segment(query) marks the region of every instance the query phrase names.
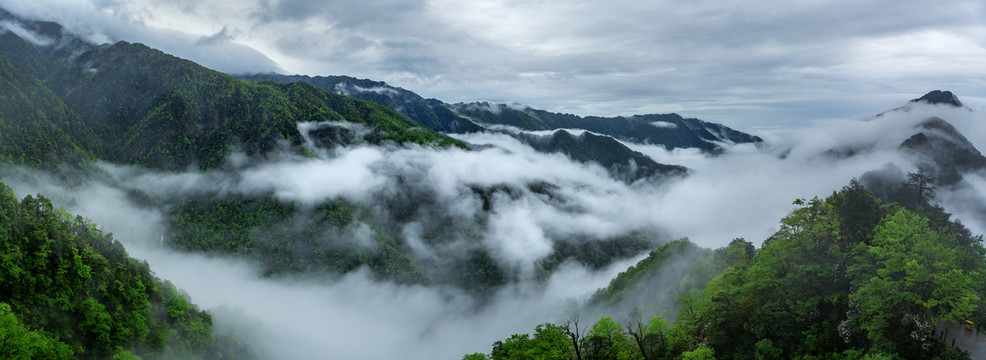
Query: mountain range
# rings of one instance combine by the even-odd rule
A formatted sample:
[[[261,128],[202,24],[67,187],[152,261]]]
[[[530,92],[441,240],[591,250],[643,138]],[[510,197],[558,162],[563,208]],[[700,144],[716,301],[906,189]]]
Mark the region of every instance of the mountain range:
[[[154,277],[148,264],[129,257],[123,246],[90,221],[57,208],[56,204],[83,209],[113,210],[144,238],[126,244],[198,259],[242,261],[253,271],[249,276],[291,285],[308,281],[374,296],[414,293],[469,314],[461,318],[441,308],[415,335],[417,341],[457,321],[510,308],[514,297],[531,301],[520,306],[537,307],[560,282],[579,283],[635,263],[584,299],[567,301],[590,314],[659,314],[683,320],[672,327],[657,320],[648,334],[637,321],[638,350],[631,350],[632,327],[601,320],[588,331],[555,325],[536,328],[561,339],[567,352],[623,353],[628,358],[656,358],[657,352],[680,355],[712,348],[736,358],[827,354],[830,349],[851,358],[861,349],[878,355],[907,346],[905,357],[953,353],[931,340],[921,322],[953,313],[984,320],[981,241],[934,200],[986,219],[986,205],[959,198],[983,199],[980,183],[986,176],[986,158],[955,124],[970,110],[952,92],[936,90],[889,111],[846,126],[889,126],[795,160],[758,136],[674,113],[603,117],[554,113],[522,105],[481,102],[448,104],[383,82],[349,77],[261,74],[230,76],[137,43],[94,44],[52,22],[25,20],[0,9],[0,13],[0,133],[0,176],[15,189],[55,189],[52,194],[17,198],[7,185],[0,185],[0,332],[17,335],[19,351],[39,357],[255,357],[236,337],[218,333],[210,317],[170,283]],[[670,230],[676,225],[658,217],[718,195],[710,184],[739,182],[743,171],[759,172],[761,163],[731,164],[744,154],[776,164],[803,161],[811,167],[865,164],[875,152],[888,164],[852,175],[860,178],[826,199],[802,199],[759,248],[740,237],[717,249],[706,249]],[[948,278],[967,287],[948,286],[950,303],[934,298],[933,308],[888,327],[875,323],[887,288],[911,288],[912,272],[873,269],[897,264],[888,256],[918,256],[892,244],[897,227],[921,234],[905,238],[943,259],[921,280],[944,289]],[[525,358],[512,350],[543,341],[523,335],[495,343],[490,358]],[[669,339],[660,351],[642,345],[656,336]],[[738,171],[709,179],[713,166]],[[390,293],[370,293],[377,284],[395,284]],[[685,203],[675,202],[673,189],[687,188]],[[318,292],[316,304],[333,299],[339,294]],[[713,219],[703,227],[718,227],[727,219]],[[757,204],[745,203],[743,212],[753,212]],[[931,296],[918,290],[907,299]],[[683,161],[664,165],[657,158]]]
[[[632,181],[653,176],[682,174],[685,168],[659,164],[639,153],[626,148],[620,141],[658,145],[670,150],[680,148],[695,148],[711,154],[722,152],[721,144],[762,143],[763,139],[724,126],[674,114],[654,114],[625,117],[583,117],[575,115],[554,113],[521,105],[495,104],[483,102],[448,104],[436,99],[426,99],[413,92],[378,81],[342,76],[321,76],[266,74],[238,75],[242,79],[256,81],[268,80],[286,83],[299,81],[309,83],[327,91],[377,103],[394,109],[411,119],[436,131],[447,133],[463,133],[481,131],[504,131],[544,152],[565,154],[577,161],[598,163],[611,170],[615,176]],[[581,129],[596,134],[585,139],[559,132],[565,129]],[[522,134],[534,131],[552,131],[546,135],[534,136]],[[628,168],[639,168],[639,173],[626,173]]]

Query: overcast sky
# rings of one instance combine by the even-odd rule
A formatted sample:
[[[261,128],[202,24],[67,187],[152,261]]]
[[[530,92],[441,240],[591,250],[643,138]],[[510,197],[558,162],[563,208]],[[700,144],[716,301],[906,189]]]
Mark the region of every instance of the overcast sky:
[[[484,100],[521,103],[550,111],[603,116],[674,112],[748,130],[767,127],[801,127],[813,120],[864,116],[886,110],[933,89],[951,90],[970,106],[979,110],[986,102],[986,2],[979,0],[903,1],[896,0],[716,1],[440,0],[417,1],[397,0],[252,0],[232,1],[188,0],[0,0],[0,5],[18,15],[57,21],[98,41],[138,41],[225,72],[277,72],[316,75],[346,75],[383,81],[448,102]]]

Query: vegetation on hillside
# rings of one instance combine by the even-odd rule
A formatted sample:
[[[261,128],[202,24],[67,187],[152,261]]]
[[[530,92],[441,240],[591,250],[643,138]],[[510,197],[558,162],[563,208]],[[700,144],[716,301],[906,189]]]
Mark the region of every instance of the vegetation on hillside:
[[[100,46],[74,42],[77,51],[68,53],[59,49],[44,51],[26,45],[5,47],[0,53],[1,96],[5,99],[0,126],[5,140],[0,159],[9,163],[45,167],[54,160],[78,162],[95,158],[119,163],[139,165],[157,169],[178,170],[194,165],[202,170],[222,166],[231,151],[242,151],[252,158],[285,147],[300,151],[304,134],[299,133],[298,124],[304,122],[344,122],[364,126],[370,131],[358,137],[357,141],[374,144],[429,144],[465,147],[462,143],[417,124],[391,109],[369,102],[330,93],[305,83],[246,82],[139,44],[121,43]],[[25,43],[6,35],[1,41],[15,45]],[[40,58],[52,66],[31,66]],[[23,70],[20,66],[29,67],[36,75]],[[18,63],[7,61],[6,56],[12,56]]]
[[[283,83],[302,82],[308,83],[330,92],[376,103],[395,110],[414,121],[433,130],[445,133],[462,133],[483,131],[482,127],[448,109],[444,103],[436,99],[425,99],[413,92],[401,88],[393,87],[383,82],[364,79],[359,79],[347,76],[324,76],[286,75],[268,73],[265,74],[240,75],[239,78],[252,81],[262,81],[269,80]]]
[[[211,316],[194,305],[174,286],[155,277],[146,264],[129,257],[121,244],[86,220],[54,208],[49,200],[41,196],[28,196],[18,201],[8,187],[0,182],[0,357],[11,359],[61,359],[72,358],[95,359],[115,358],[130,359],[140,356],[148,358],[250,358],[253,354],[233,339],[213,334]]]
[[[742,258],[708,283],[698,296],[690,292],[681,297],[677,319],[671,325],[659,316],[646,321],[630,318],[623,325],[606,316],[587,330],[574,320],[564,325],[546,324],[536,327],[534,335],[519,334],[495,343],[490,354],[470,354],[465,359],[783,359],[959,359],[965,356],[938,338],[939,326],[948,322],[970,320],[979,323],[986,319],[986,255],[981,236],[975,237],[940,208],[919,197],[909,206],[882,201],[855,181],[826,199],[796,200],[797,209],[781,220],[781,228],[754,253],[737,241],[727,247]],[[680,243],[658,251],[614,280],[596,299],[612,299],[655,263],[664,260],[660,255],[684,244]],[[911,180],[898,188],[905,194],[922,193],[921,182]]]
[[[36,79],[12,65],[6,58],[0,56],[0,164],[16,164],[45,169],[56,169],[64,163],[79,166],[86,161],[94,159],[91,149],[95,148],[97,140],[94,135],[64,103]]]
[[[374,221],[355,207],[342,200],[327,202],[313,207],[281,202],[269,196],[259,199],[248,197],[238,197],[222,199],[198,198],[187,200],[171,213],[171,232],[167,237],[168,243],[181,250],[246,257],[260,263],[267,275],[303,272],[341,274],[366,266],[377,277],[404,283],[427,283],[431,280],[409,259],[407,250],[378,226],[371,227]]]

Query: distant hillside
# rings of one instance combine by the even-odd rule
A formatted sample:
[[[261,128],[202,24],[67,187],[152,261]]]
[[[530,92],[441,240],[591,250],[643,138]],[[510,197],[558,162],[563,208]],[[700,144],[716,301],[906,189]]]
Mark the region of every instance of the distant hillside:
[[[437,131],[451,133],[479,131],[490,125],[506,125],[528,130],[583,129],[637,143],[660,145],[669,149],[680,148],[698,148],[711,153],[721,151],[720,143],[759,143],[763,139],[721,125],[671,114],[636,115],[631,117],[582,117],[574,115],[553,113],[524,106],[484,103],[469,103],[447,104],[435,99],[425,99],[410,91],[389,85],[384,82],[341,76],[311,77],[302,75],[255,74],[239,76],[243,79],[256,81],[271,80],[282,82],[303,81],[332,92],[371,101],[395,109],[415,121]]]
[[[929,170],[939,185],[951,185],[960,182],[963,178],[961,174],[974,171],[986,171],[986,157],[963,135],[948,122],[938,117],[933,117],[922,122],[916,127],[917,133],[901,143],[900,150],[919,166]]]
[[[973,172],[986,172],[986,157],[959,131],[946,119],[938,116],[926,117],[915,112],[915,116],[907,116],[919,121],[907,132],[913,134],[900,143],[897,149],[915,167],[921,168],[931,176],[935,184],[945,186],[963,186],[963,174]],[[892,112],[910,114],[915,106],[936,105],[944,105],[958,110],[963,109],[970,110],[962,104],[958,97],[949,91],[934,90],[918,98],[911,100],[902,106],[879,114],[875,117],[880,118]],[[830,149],[825,154],[835,157],[848,157],[872,151],[878,142],[875,140],[858,144],[851,148]]]
[[[365,79],[359,79],[347,76],[319,76],[313,77],[302,75],[285,75],[270,73],[266,74],[239,75],[239,78],[252,81],[270,80],[285,83],[300,81],[308,83],[325,90],[335,93],[377,103],[397,111],[418,123],[436,131],[447,133],[463,133],[481,131],[484,129],[475,123],[452,112],[441,101],[434,99],[426,99],[413,92],[397,87],[390,86],[384,82]]]
[[[425,99],[413,92],[389,85],[384,82],[353,78],[346,76],[324,76],[285,75],[270,73],[266,74],[240,75],[240,79],[256,81],[270,80],[287,83],[296,82],[305,82],[335,93],[374,102],[396,110],[413,120],[436,131],[447,133],[463,133],[490,130],[457,113],[457,106],[447,104],[435,99]],[[541,152],[554,153],[562,153],[577,161],[585,163],[594,162],[608,169],[617,179],[631,181],[661,175],[684,175],[687,171],[684,167],[660,164],[641,154],[630,150],[611,137],[594,135],[582,136],[571,136],[568,132],[544,136],[512,132],[506,132]],[[519,127],[526,130],[548,130],[553,128],[542,126]],[[495,121],[487,125],[499,125]]]
[[[484,125],[506,125],[528,130],[581,129],[612,136],[618,139],[643,144],[661,145],[668,149],[683,148],[697,148],[710,153],[716,153],[722,151],[721,143],[758,143],[763,141],[759,137],[740,132],[719,124],[711,123],[692,118],[684,118],[676,114],[661,114],[639,115],[628,117],[583,117],[575,115],[553,113],[524,106],[482,103],[460,103],[449,105],[450,109],[463,116]]]
[[[78,165],[95,158],[93,151],[99,148],[99,143],[94,133],[83,123],[78,115],[64,104],[59,98],[36,79],[12,65],[6,58],[0,56],[0,112],[0,163],[21,164],[38,168],[55,169],[63,163]]]
[[[608,170],[614,177],[628,182],[632,182],[640,179],[664,176],[683,176],[688,173],[688,169],[681,166],[660,164],[645,155],[630,149],[612,137],[596,135],[589,132],[584,132],[578,135],[574,135],[565,130],[558,130],[551,134],[542,136],[525,133],[519,133],[514,136],[539,151],[551,153],[562,153],[575,160],[583,163],[596,162]]]

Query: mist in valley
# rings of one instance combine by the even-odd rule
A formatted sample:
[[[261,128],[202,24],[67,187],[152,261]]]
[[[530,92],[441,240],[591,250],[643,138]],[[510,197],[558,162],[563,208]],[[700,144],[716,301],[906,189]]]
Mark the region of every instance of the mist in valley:
[[[693,150],[629,143],[624,144],[662,163],[689,167],[689,176],[627,182],[616,180],[601,166],[574,162],[560,154],[540,154],[504,132],[455,135],[473,150],[361,145],[326,149],[308,141],[312,157],[285,152],[257,160],[233,154],[226,169],[202,172],[165,173],[101,163],[95,175],[63,181],[61,177],[23,169],[8,170],[2,178],[20,197],[40,192],[68,211],[89,218],[119,239],[133,256],[147,261],[155,274],[187,292],[193,302],[213,313],[217,331],[231,331],[265,358],[459,358],[465,353],[488,352],[492,343],[511,334],[529,332],[539,323],[579,319],[589,325],[602,315],[584,307],[585,300],[617,274],[646,256],[646,249],[595,269],[569,259],[546,277],[538,276],[539,262],[550,256],[558,242],[594,242],[642,233],[653,248],[683,236],[702,247],[718,249],[739,236],[758,245],[776,229],[781,218],[793,209],[794,199],[826,196],[867,172],[892,164],[907,173],[917,168],[896,148],[917,131],[914,126],[931,116],[942,117],[959,129],[979,149],[986,148],[986,118],[981,111],[917,104],[872,118],[819,121],[806,128],[762,131],[763,145],[725,145],[726,152],[714,157]],[[192,197],[264,196],[304,207],[339,198],[369,210],[375,220],[395,229],[415,261],[436,277],[455,270],[450,259],[464,258],[469,251],[481,249],[510,274],[508,282],[481,298],[449,284],[409,285],[378,278],[365,269],[336,276],[318,276],[304,273],[268,276],[251,260],[175,251],[164,244],[169,230],[166,209],[134,202],[134,190],[167,205]],[[961,186],[939,189],[936,200],[978,235],[986,228],[981,210],[986,202],[986,174],[969,173]],[[370,228],[357,225],[327,237],[325,241],[348,241],[357,246],[372,247]],[[434,243],[421,235],[439,227],[450,237]],[[414,205],[415,213],[398,215],[399,208]],[[632,309],[615,309],[623,315]]]

